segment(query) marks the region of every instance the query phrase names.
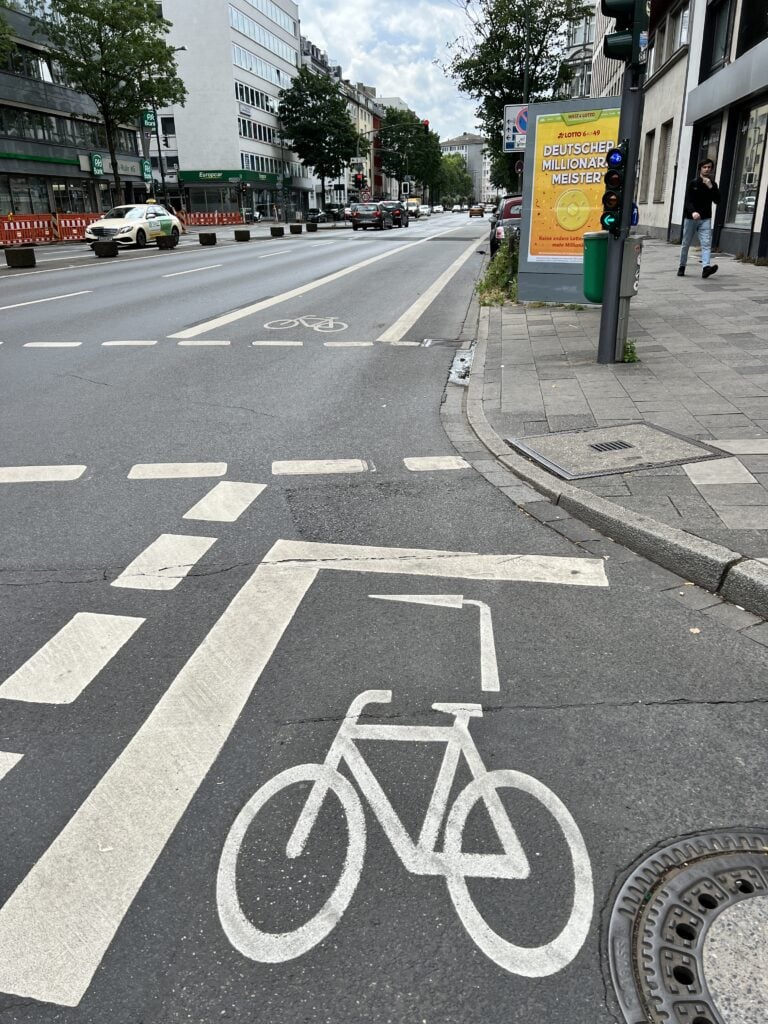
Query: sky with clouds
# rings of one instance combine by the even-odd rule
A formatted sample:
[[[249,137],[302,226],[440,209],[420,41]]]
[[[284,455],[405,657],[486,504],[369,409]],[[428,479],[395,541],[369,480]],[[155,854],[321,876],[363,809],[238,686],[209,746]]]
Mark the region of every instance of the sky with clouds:
[[[429,120],[431,129],[445,139],[477,130],[474,101],[459,91],[453,80],[447,77],[435,61],[446,62],[450,59],[449,42],[469,31],[469,21],[454,0],[390,0],[386,5],[369,0],[299,0],[301,34],[327,53],[330,63],[341,65],[343,77],[353,83],[360,82],[375,88],[377,96],[399,96],[420,118]]]

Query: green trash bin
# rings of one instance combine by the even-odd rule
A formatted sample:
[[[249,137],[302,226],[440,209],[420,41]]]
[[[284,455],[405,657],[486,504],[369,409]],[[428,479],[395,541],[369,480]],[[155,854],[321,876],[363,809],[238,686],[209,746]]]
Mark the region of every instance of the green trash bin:
[[[603,303],[604,280],[608,247],[609,231],[597,231],[583,234],[583,293],[587,300],[594,303]]]

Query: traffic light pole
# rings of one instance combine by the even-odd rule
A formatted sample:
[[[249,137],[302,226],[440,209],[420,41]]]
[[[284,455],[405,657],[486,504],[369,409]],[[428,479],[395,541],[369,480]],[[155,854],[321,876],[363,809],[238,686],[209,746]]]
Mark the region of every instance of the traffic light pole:
[[[619,297],[624,247],[631,226],[632,208],[638,159],[644,100],[642,85],[643,71],[628,65],[624,77],[619,128],[619,138],[628,140],[629,145],[624,182],[624,194],[627,198],[622,207],[619,237],[609,236],[599,337],[597,361],[601,364],[608,364],[622,360],[628,310],[624,310],[621,336],[618,330],[621,301]]]

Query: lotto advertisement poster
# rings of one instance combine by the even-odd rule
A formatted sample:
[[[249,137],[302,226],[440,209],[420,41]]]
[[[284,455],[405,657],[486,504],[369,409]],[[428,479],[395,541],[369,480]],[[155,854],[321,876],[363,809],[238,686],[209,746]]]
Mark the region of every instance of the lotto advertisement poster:
[[[583,255],[583,235],[587,232],[600,230],[607,152],[618,144],[619,108],[561,112],[538,115],[535,122],[535,151],[528,156],[526,171],[533,169],[532,196],[528,256],[531,262],[581,262]]]

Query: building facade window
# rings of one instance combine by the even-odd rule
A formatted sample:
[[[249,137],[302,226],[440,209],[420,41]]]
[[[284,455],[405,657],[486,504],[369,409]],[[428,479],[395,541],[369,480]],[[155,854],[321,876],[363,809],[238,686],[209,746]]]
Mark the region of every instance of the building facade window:
[[[270,51],[292,65],[296,66],[298,62],[298,52],[265,28],[231,5],[229,6],[230,26]]]
[[[245,0],[249,5],[263,14],[292,35],[296,37],[296,22],[283,10],[270,0]]]
[[[235,94],[238,101],[252,107],[255,107],[270,113],[277,113],[278,105],[276,98],[243,83],[235,81]]]
[[[43,52],[21,45],[17,45],[0,65],[0,72],[11,74],[34,80],[42,81],[53,84],[66,85],[66,79],[59,65]]]
[[[739,129],[736,155],[733,166],[730,191],[725,220],[726,225],[741,228],[751,228],[754,217],[757,199],[757,191],[766,148],[766,138],[768,122],[768,101],[743,113]]]
[[[673,119],[662,124],[657,159],[653,199],[654,203],[662,203],[665,199],[673,123]]]
[[[653,152],[655,140],[655,131],[646,132],[641,170],[639,193],[639,202],[644,204],[648,202],[648,198],[651,168],[653,157]]]
[[[737,47],[737,57],[741,55],[768,37],[768,4],[763,0],[743,0]]]
[[[716,0],[707,6],[702,51],[701,80],[708,78],[724,66],[729,56],[732,26],[732,15],[735,4],[733,0]]]
[[[289,86],[289,77],[287,73],[281,71],[249,50],[234,43],[232,43],[232,58],[233,64],[282,88]]]
[[[105,149],[107,145],[106,134],[102,124],[8,106],[0,106],[0,136],[4,136],[73,147]],[[116,136],[116,150],[122,154],[138,155],[137,133],[126,129],[118,129]]]

